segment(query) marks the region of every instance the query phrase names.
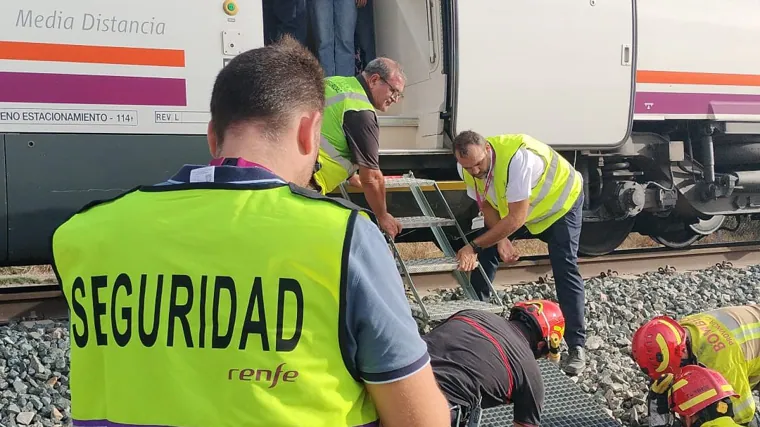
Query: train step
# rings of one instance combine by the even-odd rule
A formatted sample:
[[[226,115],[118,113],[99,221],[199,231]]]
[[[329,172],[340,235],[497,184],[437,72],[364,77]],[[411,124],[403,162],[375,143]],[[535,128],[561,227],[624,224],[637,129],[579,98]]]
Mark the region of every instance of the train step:
[[[386,188],[408,187],[413,195],[421,215],[396,218],[405,230],[418,228],[431,228],[438,247],[442,250],[444,256],[439,258],[411,260],[403,260],[393,239],[387,239],[396,260],[397,266],[404,282],[413,295],[414,301],[409,303],[420,311],[423,324],[433,320],[442,320],[462,309],[471,308],[500,313],[504,313],[504,306],[488,279],[487,284],[494,296],[489,302],[480,302],[470,282],[470,275],[457,269],[456,255],[446,234],[442,232],[441,227],[456,227],[460,239],[467,245],[467,239],[452,212],[436,181],[425,179],[418,179],[411,172],[401,176],[387,176],[384,180]],[[451,272],[456,278],[464,293],[466,299],[462,300],[424,303],[414,284],[413,273]],[[447,217],[437,215],[433,210],[425,194],[432,191],[436,193],[447,213]],[[346,187],[347,183],[341,183],[340,190],[344,199],[351,200]],[[479,272],[484,275],[482,267],[478,266]]]
[[[409,274],[430,273],[450,272],[455,271],[458,267],[458,262],[456,257],[442,257],[438,258],[429,258],[404,260],[404,263],[406,270]],[[397,266],[403,275],[403,271],[401,265],[397,259]]]
[[[505,313],[505,306],[501,305],[497,305],[489,302],[485,302],[478,300],[465,299],[461,300],[453,300],[437,301],[433,302],[429,301],[425,303],[425,307],[428,313],[428,320],[433,321],[441,321],[462,310],[471,309],[485,311],[501,315]],[[411,305],[418,310],[420,309],[419,303],[411,302]]]
[[[421,228],[437,227],[452,226],[456,224],[456,219],[443,218],[431,216],[414,216],[412,217],[399,217],[397,219],[401,224],[404,229]]]
[[[574,382],[556,365],[545,359],[540,359],[539,364],[545,388],[545,402],[540,423],[542,427],[621,427],[621,423],[616,420],[599,404],[588,394],[582,391],[578,385]],[[483,410],[478,427],[513,427],[513,408],[511,404]]]

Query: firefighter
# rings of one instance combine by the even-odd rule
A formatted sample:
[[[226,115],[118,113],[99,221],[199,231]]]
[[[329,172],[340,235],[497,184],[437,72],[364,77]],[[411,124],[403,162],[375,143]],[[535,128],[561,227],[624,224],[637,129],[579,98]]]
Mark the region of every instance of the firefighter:
[[[690,365],[683,368],[674,379],[671,374],[665,374],[674,380],[670,392],[670,405],[672,409],[680,418],[680,422],[685,427],[731,427],[740,426],[733,419],[733,403],[731,399],[739,396],[722,375],[716,371],[696,365]]]
[[[553,360],[559,360],[559,346],[564,333],[565,321],[559,305],[549,300],[531,300],[516,303],[510,311],[509,320],[497,314],[476,310],[463,310],[455,314],[423,336],[423,340],[427,343],[434,374],[441,389],[448,400],[452,413],[452,426],[464,425],[468,421],[476,423],[481,410],[505,404],[514,404],[514,421],[524,426],[539,426],[544,400],[544,386],[537,359],[548,357]]]
[[[326,106],[321,129],[321,146],[312,185],[323,194],[330,193],[346,180],[353,186],[362,188],[369,206],[376,216],[379,227],[393,239],[403,227],[387,210],[384,176],[379,166],[379,129],[376,110],[383,112],[401,99],[405,84],[405,77],[400,65],[395,61],[381,57],[369,62],[362,73],[354,77],[332,76],[325,79]]]
[[[657,316],[640,327],[632,336],[632,357],[645,374],[653,381],[652,387],[657,388],[658,383],[665,384],[663,374],[677,375],[686,366],[699,364],[719,372],[731,385],[737,394],[733,397],[733,420],[739,424],[757,423],[755,416],[755,403],[751,392],[760,381],[760,305],[726,307],[685,317],[678,321],[668,316]],[[664,386],[660,385],[658,393],[650,393],[649,404],[650,427],[662,425],[666,412],[661,400]]]

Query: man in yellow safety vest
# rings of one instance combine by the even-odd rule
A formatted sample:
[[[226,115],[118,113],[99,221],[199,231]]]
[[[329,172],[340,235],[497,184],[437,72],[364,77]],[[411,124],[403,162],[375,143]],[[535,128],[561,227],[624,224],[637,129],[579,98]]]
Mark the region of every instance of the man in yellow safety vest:
[[[138,187],[111,200],[90,203],[57,228],[52,239],[54,266],[72,313],[70,364],[73,426],[108,425],[131,426],[154,425],[178,427],[325,426],[449,426],[449,405],[434,380],[425,343],[420,338],[398,275],[384,239],[367,212],[345,201],[327,198],[308,188],[318,151],[324,96],[323,73],[315,56],[288,35],[276,43],[239,54],[219,72],[211,95],[208,143],[213,159],[210,165],[185,165],[166,183]]]
[[[387,210],[384,178],[379,163],[379,128],[376,111],[385,111],[394,103],[401,99],[405,84],[405,77],[399,64],[387,58],[380,57],[368,63],[363,72],[355,77],[332,76],[325,79],[326,105],[321,133],[321,144],[318,161],[314,175],[314,186],[324,194],[331,192],[346,180],[353,186],[362,188],[369,206],[377,217],[379,227],[393,239],[401,230],[401,224]]]
[[[479,229],[474,239],[458,251],[459,269],[470,272],[480,263],[489,280],[493,282],[500,258],[506,263],[518,260],[518,254],[508,237],[523,226],[531,233],[547,243],[558,300],[567,323],[565,338],[569,348],[567,360],[563,367],[566,373],[577,376],[585,367],[585,296],[584,283],[577,266],[577,253],[582,222],[583,194],[582,177],[567,160],[549,146],[527,135],[521,134],[498,135],[486,138],[473,131],[464,131],[455,137],[453,145],[460,175],[466,184],[468,196],[477,201],[481,215],[473,221],[473,230]],[[471,283],[484,301],[491,296],[489,288],[481,274],[472,274]]]

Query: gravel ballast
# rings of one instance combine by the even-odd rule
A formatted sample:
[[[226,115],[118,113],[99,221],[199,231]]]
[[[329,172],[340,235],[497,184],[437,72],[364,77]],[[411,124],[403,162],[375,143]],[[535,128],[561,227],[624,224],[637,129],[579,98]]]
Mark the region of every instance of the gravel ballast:
[[[666,314],[678,317],[723,306],[750,304],[760,302],[760,265],[738,270],[724,264],[704,270],[680,274],[669,269],[629,278],[617,277],[613,274],[586,280],[587,369],[574,379],[582,390],[594,396],[596,401],[625,426],[639,426],[646,422],[646,378],[635,365],[630,356],[630,338],[637,327],[655,315]],[[71,397],[68,387],[69,336],[66,323],[47,321],[17,323],[0,328],[0,427],[31,426],[35,427],[70,426]],[[517,301],[534,298],[556,299],[553,282],[549,280],[515,286],[510,290],[498,292],[508,307]],[[451,291],[430,298],[458,298]]]

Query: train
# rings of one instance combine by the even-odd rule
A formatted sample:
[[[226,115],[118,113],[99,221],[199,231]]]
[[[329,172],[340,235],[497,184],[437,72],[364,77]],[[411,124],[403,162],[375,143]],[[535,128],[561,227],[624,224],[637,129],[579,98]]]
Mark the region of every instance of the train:
[[[468,233],[477,210],[458,175],[450,143],[457,133],[470,128],[486,136],[522,132],[548,144],[568,159],[583,176],[585,201],[579,253],[593,257],[613,251],[634,231],[669,247],[685,247],[721,228],[730,216],[753,219],[760,213],[760,46],[754,40],[760,40],[760,2],[736,0],[718,5],[706,0],[582,0],[571,2],[540,0],[384,0],[373,5],[377,53],[401,62],[407,78],[404,100],[379,116],[381,168],[387,176],[413,172],[416,177],[435,179],[462,228]],[[0,5],[0,178],[0,231],[0,265],[49,264],[51,231],[69,215],[91,200],[112,197],[137,185],[161,182],[186,163],[207,163],[210,158],[205,138],[211,87],[220,68],[238,53],[264,44],[261,0],[136,0],[126,3],[73,0],[68,2],[7,0]],[[412,214],[419,208],[409,191],[388,191],[389,210],[398,217]],[[432,241],[426,229],[402,231],[398,242]],[[459,236],[454,232],[447,236],[455,243]],[[353,201],[364,203],[360,192]]]

